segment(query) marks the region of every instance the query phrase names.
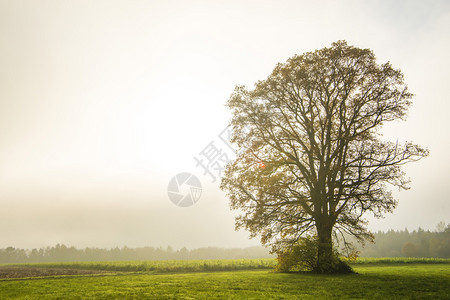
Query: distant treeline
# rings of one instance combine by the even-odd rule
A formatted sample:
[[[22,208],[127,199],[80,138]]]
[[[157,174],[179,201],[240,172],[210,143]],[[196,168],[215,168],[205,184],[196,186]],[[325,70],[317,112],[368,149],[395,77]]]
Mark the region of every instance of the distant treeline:
[[[138,260],[188,260],[221,259],[264,258],[275,257],[269,254],[269,249],[259,246],[254,247],[229,249],[214,247],[202,248],[190,250],[186,248],[175,250],[171,247],[164,248],[160,247],[156,248],[152,247],[132,248],[127,247],[106,249],[98,248],[90,248],[80,249],[73,247],[68,247],[62,244],[57,244],[56,246],[29,250],[11,247],[0,249],[0,264],[13,263],[33,263],[40,262],[115,261]],[[379,232],[375,233],[375,243],[366,243],[365,248],[359,247],[359,256],[364,257],[421,257],[450,258],[450,225],[446,226],[441,222],[436,231],[426,231],[420,228],[411,232],[406,229],[402,231],[395,231]]]
[[[160,247],[156,248],[152,247],[132,248],[124,247],[119,249],[118,247],[109,249],[93,248],[78,249],[74,247],[68,247],[62,244],[57,244],[56,246],[29,250],[10,247],[4,249],[0,249],[0,264],[13,263],[59,262],[96,261],[115,261],[138,260],[186,260],[223,259],[264,258],[275,257],[270,255],[268,249],[260,246],[230,249],[214,247],[201,248],[190,250],[186,248],[175,250],[171,247],[164,248]]]
[[[366,257],[423,257],[446,258],[450,258],[450,224],[446,226],[442,222],[440,222],[436,231],[426,231],[420,228],[417,230],[411,232],[406,229],[402,231],[398,231],[390,230],[386,232],[378,232],[374,234],[375,238],[375,243],[366,243],[365,248],[359,247],[359,256]]]

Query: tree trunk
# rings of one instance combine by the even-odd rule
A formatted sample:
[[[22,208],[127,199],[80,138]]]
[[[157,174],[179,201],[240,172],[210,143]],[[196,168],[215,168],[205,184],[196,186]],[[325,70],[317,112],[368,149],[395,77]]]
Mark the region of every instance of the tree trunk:
[[[318,235],[318,244],[317,263],[314,271],[320,273],[333,273],[334,269],[332,239],[332,227],[326,222],[321,222],[316,224],[317,231]]]

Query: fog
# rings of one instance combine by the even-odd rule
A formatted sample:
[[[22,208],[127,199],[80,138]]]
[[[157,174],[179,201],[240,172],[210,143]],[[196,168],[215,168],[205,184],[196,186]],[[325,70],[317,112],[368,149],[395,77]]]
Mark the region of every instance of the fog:
[[[410,191],[395,192],[400,204],[395,212],[380,220],[374,220],[369,216],[371,230],[434,228],[439,221],[449,222],[448,183],[450,136],[448,85],[450,77],[450,2],[443,1],[130,1],[0,1],[0,248],[9,246],[29,248],[50,246],[59,243],[80,247],[165,246],[193,248],[211,246],[226,247],[246,247],[260,244],[257,239],[249,240],[247,232],[234,230],[235,212],[230,211],[226,197],[219,189],[219,174],[206,174],[194,159],[211,143],[231,158],[234,153],[221,138],[231,116],[224,105],[237,83],[250,86],[269,75],[275,65],[294,55],[331,45],[334,41],[345,39],[350,45],[372,49],[380,63],[388,61],[402,70],[410,90],[416,95],[407,121],[388,125],[383,131],[385,139],[404,141],[411,140],[430,149],[431,156],[404,169],[412,181]],[[181,172],[191,172],[201,181],[202,191],[198,201],[190,207],[180,207],[171,202],[167,192],[169,180]]]

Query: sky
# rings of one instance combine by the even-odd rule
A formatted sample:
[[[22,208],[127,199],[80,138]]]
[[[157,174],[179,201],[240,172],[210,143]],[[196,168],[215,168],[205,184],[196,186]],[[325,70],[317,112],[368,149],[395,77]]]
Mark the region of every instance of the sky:
[[[226,197],[219,187],[219,174],[207,174],[197,162],[210,148],[232,157],[233,153],[223,138],[231,116],[225,104],[237,83],[252,87],[255,82],[266,78],[278,62],[283,62],[293,55],[328,47],[337,40],[346,40],[351,46],[373,49],[379,63],[390,61],[394,67],[401,69],[411,92],[415,94],[407,121],[390,124],[383,128],[384,138],[391,140],[412,141],[428,148],[431,156],[404,168],[411,181],[411,190],[393,193],[399,201],[398,209],[381,219],[368,218],[371,231],[394,229],[434,229],[439,221],[449,223],[450,209],[448,192],[450,135],[448,87],[450,76],[450,1],[110,1],[31,1],[0,0],[0,248],[10,246],[28,248],[51,246],[57,243],[80,247],[189,247],[244,247],[260,244],[257,239],[249,239],[246,231],[234,231],[235,211],[230,211]],[[180,173],[192,173],[202,184],[201,194],[194,205],[181,208],[172,202],[168,193],[169,182]]]

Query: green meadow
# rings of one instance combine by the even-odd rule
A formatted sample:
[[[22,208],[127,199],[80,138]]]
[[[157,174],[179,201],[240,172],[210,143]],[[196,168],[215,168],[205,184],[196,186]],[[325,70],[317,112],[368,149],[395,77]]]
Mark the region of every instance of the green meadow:
[[[0,266],[0,270],[4,268],[23,270],[47,269],[55,271],[62,270],[92,270],[100,273],[81,275],[55,275],[35,277],[7,278],[0,279],[0,299],[260,299],[264,298],[277,299],[450,299],[450,259],[382,259],[360,259],[352,265],[357,274],[347,275],[321,275],[305,273],[276,273],[271,270],[276,263],[275,259],[182,261],[148,261],[61,263],[6,265]]]

